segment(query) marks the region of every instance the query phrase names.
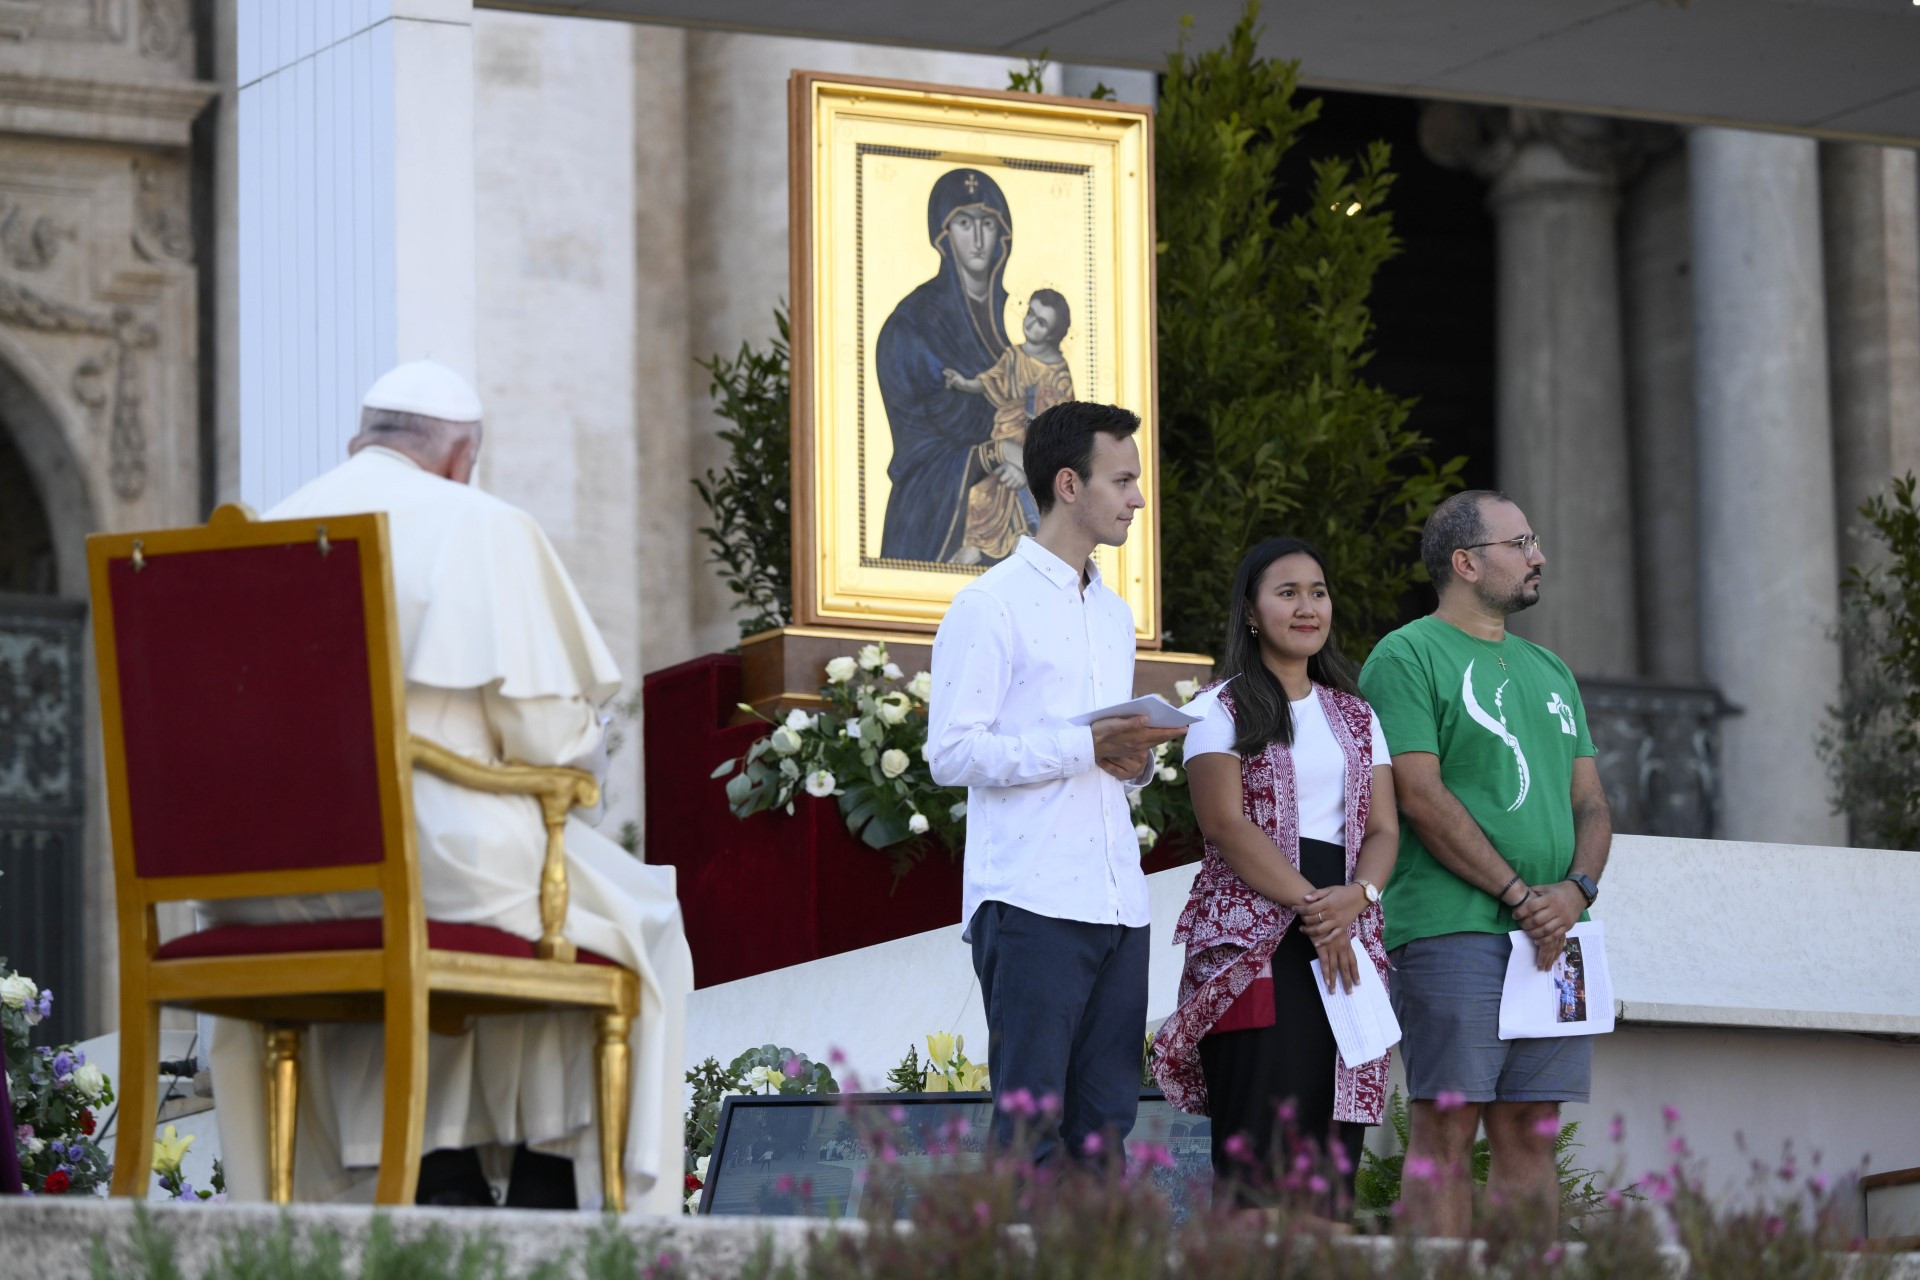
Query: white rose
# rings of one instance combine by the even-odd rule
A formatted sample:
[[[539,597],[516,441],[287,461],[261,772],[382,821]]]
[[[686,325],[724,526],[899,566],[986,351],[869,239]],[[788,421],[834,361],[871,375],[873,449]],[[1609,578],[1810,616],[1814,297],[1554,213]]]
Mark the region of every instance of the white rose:
[[[898,725],[904,722],[909,714],[910,704],[905,694],[897,693],[889,693],[879,700],[875,709],[876,716],[884,723],[890,725]]]
[[[707,1177],[711,1156],[704,1155],[696,1159],[694,1173],[704,1182]]]
[[[897,680],[902,678],[904,674],[902,670],[895,662],[888,661],[882,669],[882,674],[886,679]]]
[[[703,1190],[695,1190],[688,1193],[686,1200],[686,1209],[689,1214],[697,1214],[700,1200],[703,1194]]]
[[[1175,681],[1174,689],[1182,704],[1192,700],[1200,688],[1200,682],[1192,679]]]
[[[1177,770],[1171,766],[1162,765],[1157,770],[1157,775],[1161,781],[1169,783],[1174,782],[1177,777]]]
[[[871,671],[880,671],[888,664],[889,660],[884,644],[871,643],[862,647],[858,655],[857,662],[860,669]]]
[[[809,774],[804,784],[807,793],[815,797],[823,798],[834,794],[836,787],[836,779],[830,771],[822,769]]]
[[[790,711],[785,723],[785,727],[797,734],[808,730],[814,727],[817,718],[800,709],[796,708]]]
[[[1126,792],[1128,801],[1130,807],[1136,809],[1142,805],[1144,801],[1144,793],[1138,789],[1130,789]]]
[[[100,1068],[88,1062],[77,1068],[72,1076],[72,1086],[85,1098],[96,1098],[104,1093],[106,1086],[106,1078]]]
[[[950,807],[950,820],[956,822],[963,820],[967,812],[967,805],[966,801],[960,801]]]
[[[931,740],[923,742],[920,750],[923,761],[931,765],[933,755],[933,750]]]
[[[918,835],[926,833],[930,828],[930,822],[923,814],[916,812],[910,816],[908,823],[908,829],[911,834]]]
[[[39,994],[35,983],[24,975],[14,974],[0,980],[0,1003],[9,1007],[20,1008],[29,1002],[37,1000]]]
[[[1143,850],[1149,848],[1154,842],[1156,838],[1156,833],[1149,825],[1139,824],[1134,829],[1134,833],[1138,842]]]
[[[910,764],[910,759],[904,751],[891,747],[880,756],[880,767],[886,778],[897,778],[907,770]]]
[[[907,692],[915,698],[924,702],[930,700],[931,688],[931,674],[926,671],[919,671],[906,686]]]
[[[19,1140],[19,1147],[21,1154],[32,1156],[40,1154],[45,1148],[45,1142],[37,1137],[30,1137]]]
[[[853,657],[841,656],[830,660],[825,668],[829,684],[843,684],[852,679],[858,669]]]
[[[787,726],[783,725],[774,730],[770,739],[771,746],[775,752],[783,756],[789,756],[799,751],[802,744],[799,735]]]

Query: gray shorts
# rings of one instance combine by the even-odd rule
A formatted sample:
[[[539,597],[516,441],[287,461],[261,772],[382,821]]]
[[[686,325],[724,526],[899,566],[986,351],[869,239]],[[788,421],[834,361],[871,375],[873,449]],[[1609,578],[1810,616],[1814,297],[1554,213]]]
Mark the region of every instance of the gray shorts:
[[[1400,1046],[1411,1098],[1432,1101],[1443,1091],[1460,1093],[1467,1102],[1518,1101],[1589,1101],[1592,1036],[1502,1040],[1498,1035],[1500,998],[1512,945],[1507,935],[1467,932],[1413,940],[1388,954],[1393,967],[1389,994],[1404,1037]]]

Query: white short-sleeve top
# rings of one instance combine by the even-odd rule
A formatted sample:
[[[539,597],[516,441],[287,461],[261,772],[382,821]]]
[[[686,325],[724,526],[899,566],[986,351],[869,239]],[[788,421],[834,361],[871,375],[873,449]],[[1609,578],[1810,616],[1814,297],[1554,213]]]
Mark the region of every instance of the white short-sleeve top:
[[[1316,691],[1291,703],[1294,737],[1291,747],[1299,809],[1299,833],[1301,837],[1339,844],[1344,840],[1345,810],[1345,760]],[[1185,738],[1184,759],[1189,762],[1208,752],[1239,756],[1234,748],[1235,724],[1231,714],[1218,696],[1228,681],[1197,697],[1183,709],[1203,719],[1190,728]],[[1391,763],[1378,715],[1371,716],[1372,761],[1375,767]]]

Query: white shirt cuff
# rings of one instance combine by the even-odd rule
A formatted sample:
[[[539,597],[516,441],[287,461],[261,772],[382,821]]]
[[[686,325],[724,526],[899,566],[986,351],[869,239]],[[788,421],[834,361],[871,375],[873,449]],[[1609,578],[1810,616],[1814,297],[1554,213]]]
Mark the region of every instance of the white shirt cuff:
[[[1060,731],[1058,741],[1058,748],[1062,777],[1073,777],[1093,769],[1096,764],[1091,726],[1076,726]]]

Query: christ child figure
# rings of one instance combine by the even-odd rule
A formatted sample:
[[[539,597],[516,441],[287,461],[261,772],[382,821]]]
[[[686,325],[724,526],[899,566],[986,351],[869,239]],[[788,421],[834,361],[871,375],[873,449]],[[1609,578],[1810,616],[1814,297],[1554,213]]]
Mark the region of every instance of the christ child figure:
[[[1075,399],[1071,375],[1060,346],[1070,327],[1071,315],[1067,300],[1055,289],[1035,289],[1021,326],[1025,342],[1010,347],[991,368],[971,378],[949,368],[942,371],[947,388],[985,397],[996,412],[991,437],[976,447],[968,473],[965,535],[952,563],[970,565],[1001,560],[1011,553],[1021,537],[1037,528],[1039,513],[1028,489],[1023,450],[1027,424],[1047,407]]]

